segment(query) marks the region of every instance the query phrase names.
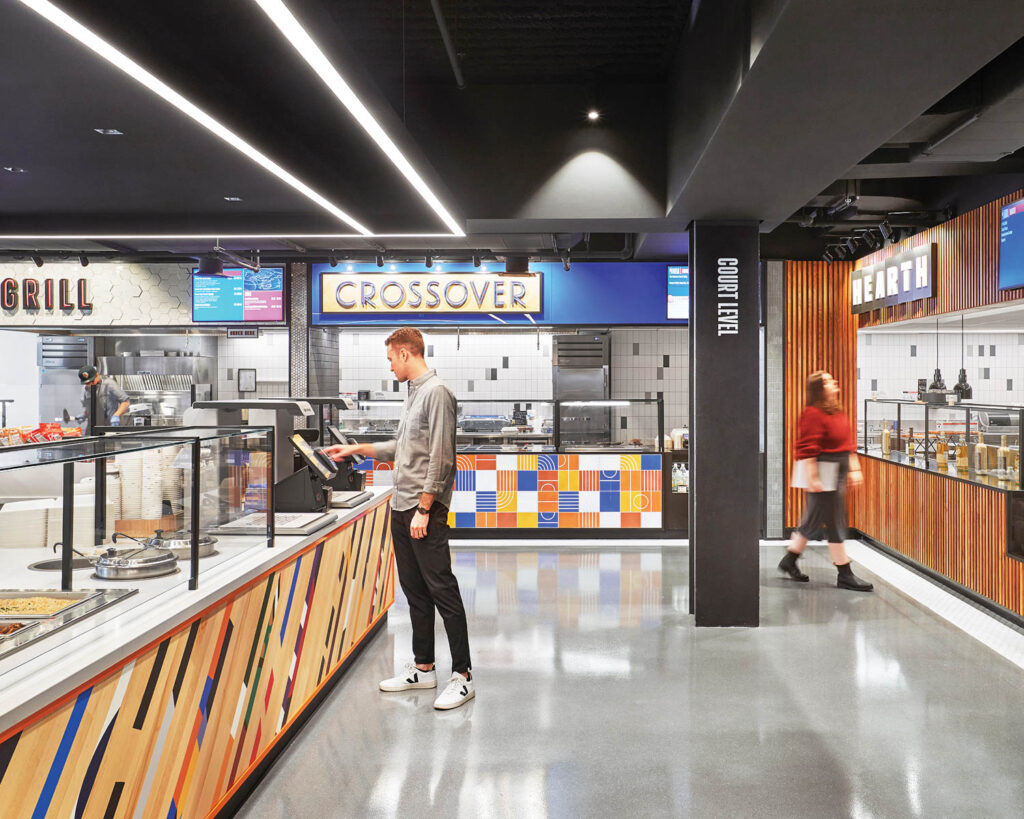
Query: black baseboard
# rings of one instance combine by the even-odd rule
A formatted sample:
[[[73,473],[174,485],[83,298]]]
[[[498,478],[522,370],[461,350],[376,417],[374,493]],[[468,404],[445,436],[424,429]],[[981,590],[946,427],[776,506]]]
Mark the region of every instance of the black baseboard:
[[[851,528],[849,532],[851,537],[860,541],[879,552],[900,562],[939,585],[943,586],[992,613],[1016,627],[1024,629],[1024,617],[1010,610],[932,569],[908,557],[855,528]]]
[[[453,539],[520,539],[524,540],[541,539],[585,539],[589,540],[600,539],[674,539],[685,538],[689,535],[686,530],[646,529],[625,528],[581,529],[533,528],[527,529],[473,528],[452,528],[449,535]]]
[[[308,705],[297,716],[295,720],[286,730],[283,735],[215,816],[220,819],[234,816],[269,771],[276,760],[320,706],[365,648],[387,625],[388,613],[386,613],[364,637]]]

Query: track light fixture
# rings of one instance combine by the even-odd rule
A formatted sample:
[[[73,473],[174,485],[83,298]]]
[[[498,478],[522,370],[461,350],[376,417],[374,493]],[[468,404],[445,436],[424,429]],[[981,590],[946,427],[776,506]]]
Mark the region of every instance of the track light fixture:
[[[883,242],[891,242],[893,239],[893,231],[887,220],[884,220],[879,224],[878,228],[882,236]]]
[[[837,245],[830,248],[836,259],[841,260],[845,259],[848,254],[846,247],[842,245]]]
[[[849,237],[845,239],[845,245],[848,251],[851,256],[856,252],[856,241],[853,237]]]
[[[31,258],[37,267],[41,268],[44,264],[42,257],[38,253],[32,255]]]
[[[430,254],[426,254],[424,258],[424,263],[425,267],[429,269],[433,266],[433,260]]]
[[[799,222],[799,226],[805,228],[811,227],[819,214],[818,208],[814,208],[804,214],[804,218]]]
[[[78,259],[82,267],[87,267],[89,264],[89,259],[85,253],[78,254]]]
[[[872,231],[866,231],[860,236],[867,245],[869,249],[874,250],[878,249],[880,247],[880,243]]]
[[[570,251],[566,250],[561,254],[561,258],[563,266],[564,271],[568,272],[571,268],[571,264]]]
[[[821,256],[823,260],[829,263],[834,262],[835,258],[830,250],[831,249],[826,249]]]
[[[328,260],[329,264],[332,268],[337,266],[338,262],[338,258],[335,252],[332,249],[328,255]]]
[[[481,256],[475,253],[472,257],[472,263],[474,267],[480,267],[481,263]]]
[[[384,257],[382,254],[378,253],[375,258],[376,266],[379,267],[384,267]]]

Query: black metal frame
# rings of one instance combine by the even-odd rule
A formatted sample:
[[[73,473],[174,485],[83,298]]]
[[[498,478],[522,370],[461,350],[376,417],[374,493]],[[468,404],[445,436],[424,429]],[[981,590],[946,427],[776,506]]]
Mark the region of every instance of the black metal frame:
[[[62,465],[62,516],[61,591],[72,591],[72,574],[74,519],[74,463],[91,460],[95,462],[94,525],[94,546],[101,546],[106,530],[106,460],[123,453],[118,452],[98,456],[94,454],[66,459]],[[199,552],[200,506],[199,487],[201,436],[167,436],[155,434],[151,426],[146,433],[133,428],[110,427],[110,433],[120,438],[142,438],[154,444],[144,449],[159,449],[155,441],[165,442],[162,446],[171,446],[176,441],[183,444],[191,442],[192,492],[189,590],[197,590],[199,578]],[[186,427],[161,427],[160,431],[177,433],[192,430],[235,430],[239,433],[262,431],[267,433],[271,456],[267,485],[267,546],[273,549],[275,536],[273,476],[274,427],[258,427],[190,426]],[[32,443],[3,448],[7,452],[75,445],[90,441],[102,440],[108,436],[96,435],[58,441]],[[27,464],[25,469],[42,464]]]

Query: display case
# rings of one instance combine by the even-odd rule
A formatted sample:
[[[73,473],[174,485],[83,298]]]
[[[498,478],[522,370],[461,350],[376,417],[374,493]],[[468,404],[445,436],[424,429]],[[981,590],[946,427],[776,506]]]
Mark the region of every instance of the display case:
[[[572,453],[616,451],[653,453],[664,451],[664,399],[654,397],[638,399],[607,399],[580,401],[555,401],[548,399],[463,399],[458,401],[457,441],[459,453],[521,452],[526,453]],[[340,409],[337,413],[339,430],[363,443],[386,440],[396,436],[404,400],[357,400],[355,410]],[[607,433],[595,440],[593,434],[595,428],[607,429]],[[586,428],[588,434],[577,436],[573,431]],[[598,416],[600,422],[596,425],[589,423]]]
[[[577,453],[613,451],[654,453],[664,451],[664,403],[662,398],[644,398],[640,399],[610,399],[555,402],[555,443],[559,451]],[[599,427],[608,429],[608,434],[599,439],[594,438],[592,430]],[[587,434],[577,438],[572,430],[587,429]],[[600,416],[600,424],[591,423]],[[604,425],[605,415],[608,423]]]
[[[898,399],[870,399],[865,401],[859,429],[859,449],[862,453],[914,467],[951,475],[960,479],[1016,491],[1020,489],[1020,431],[1024,423],[1024,408],[1006,405],[961,404],[937,405]]]
[[[133,581],[187,571],[187,588],[198,587],[201,559],[214,553],[220,527],[247,516],[254,522],[245,545],[268,546],[273,545],[273,519],[267,513],[273,502],[272,462],[273,430],[265,427],[223,428],[193,428],[178,427],[0,449],[0,565],[18,561],[40,571],[60,571],[61,592],[82,591],[73,589],[73,569],[90,569],[89,584],[102,592],[106,582]],[[60,561],[52,558],[59,549]]]

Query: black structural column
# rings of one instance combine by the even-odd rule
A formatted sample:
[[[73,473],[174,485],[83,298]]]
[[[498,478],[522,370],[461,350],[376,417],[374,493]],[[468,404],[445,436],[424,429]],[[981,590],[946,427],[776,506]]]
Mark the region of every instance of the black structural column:
[[[759,263],[758,225],[754,222],[697,222],[690,224],[690,406],[689,489],[690,599],[697,626],[757,626],[759,621],[759,508],[758,493]]]

